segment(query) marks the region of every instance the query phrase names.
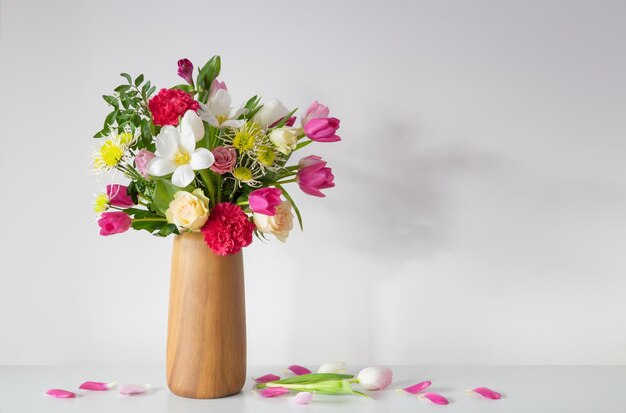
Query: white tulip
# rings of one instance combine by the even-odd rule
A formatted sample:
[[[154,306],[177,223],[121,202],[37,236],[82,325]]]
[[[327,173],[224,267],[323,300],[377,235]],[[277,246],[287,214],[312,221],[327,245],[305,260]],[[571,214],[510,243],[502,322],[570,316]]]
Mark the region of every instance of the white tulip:
[[[299,133],[296,128],[285,127],[275,129],[270,133],[269,138],[279,152],[285,155],[289,155],[295,148],[297,144],[297,140]]]
[[[362,370],[357,376],[358,382],[367,390],[382,390],[388,387],[392,383],[393,379],[393,372],[389,368],[383,367],[369,367]]]
[[[280,120],[289,114],[290,111],[277,99],[271,99],[263,104],[261,108],[255,115],[253,118],[261,127],[267,127]]]
[[[346,373],[346,363],[344,362],[335,362],[331,363],[327,363],[320,366],[317,372],[320,373],[335,373],[342,374]]]

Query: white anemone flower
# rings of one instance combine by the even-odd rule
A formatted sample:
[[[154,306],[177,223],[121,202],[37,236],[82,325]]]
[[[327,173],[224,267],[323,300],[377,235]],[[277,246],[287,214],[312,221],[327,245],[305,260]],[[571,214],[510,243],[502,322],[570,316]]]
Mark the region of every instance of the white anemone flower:
[[[170,125],[163,126],[159,134],[156,138],[156,156],[148,164],[148,174],[154,176],[162,176],[173,173],[171,180],[173,184],[179,187],[185,187],[193,181],[195,175],[193,170],[200,170],[208,168],[214,163],[214,156],[207,148],[196,148],[196,143],[204,137],[204,125],[199,116],[194,111],[189,110],[184,115],[178,128]]]
[[[246,122],[243,120],[237,120],[242,114],[246,113],[247,109],[231,107],[231,97],[226,89],[219,89],[210,95],[206,105],[202,104],[201,103],[199,113],[200,117],[212,126],[219,128],[223,128],[227,127],[238,128],[242,126]]]

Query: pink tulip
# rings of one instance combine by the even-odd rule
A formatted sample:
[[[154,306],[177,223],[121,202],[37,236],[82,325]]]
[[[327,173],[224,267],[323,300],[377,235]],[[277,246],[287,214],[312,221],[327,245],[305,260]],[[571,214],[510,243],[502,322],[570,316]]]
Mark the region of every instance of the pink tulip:
[[[128,208],[134,206],[135,204],[132,199],[128,194],[128,190],[127,186],[116,184],[106,185],[106,192],[109,199],[109,205],[121,208]]]
[[[100,235],[106,236],[125,232],[130,228],[132,221],[130,217],[126,213],[119,211],[113,212],[106,212],[102,213],[98,221],[98,225],[100,226]]]
[[[193,86],[194,82],[193,81],[193,65],[191,61],[185,58],[178,61],[178,75],[184,79],[188,84]]]
[[[276,215],[276,207],[282,203],[280,197],[282,193],[280,189],[276,188],[262,188],[257,190],[252,191],[249,196],[249,204],[250,208],[253,212],[265,215],[272,216]]]
[[[331,116],[330,118],[315,118],[308,121],[304,126],[304,133],[312,140],[319,142],[336,142],[341,140],[341,138],[335,134],[340,124],[340,120]]]
[[[142,149],[136,153],[135,158],[135,165],[137,169],[144,178],[148,178],[147,166],[150,160],[151,160],[155,157],[154,153],[146,149]]]
[[[210,167],[211,170],[216,173],[222,175],[232,171],[234,167],[237,160],[237,153],[235,149],[228,147],[221,146],[217,146],[211,151],[214,156],[214,163]]]
[[[216,79],[214,79],[211,84],[209,90],[209,99],[211,100],[219,90],[222,90],[227,91],[227,87],[225,82],[221,82]]]
[[[301,119],[301,125],[304,127],[309,120],[316,118],[327,118],[329,115],[329,108],[326,106],[321,104],[316,101],[314,101],[309,107],[304,114]]]
[[[327,163],[319,156],[311,155],[300,160],[299,164],[301,167],[298,172],[296,178],[299,185],[302,191],[312,196],[325,197],[325,195],[319,190],[334,187],[334,177],[332,173],[332,169],[326,166]]]

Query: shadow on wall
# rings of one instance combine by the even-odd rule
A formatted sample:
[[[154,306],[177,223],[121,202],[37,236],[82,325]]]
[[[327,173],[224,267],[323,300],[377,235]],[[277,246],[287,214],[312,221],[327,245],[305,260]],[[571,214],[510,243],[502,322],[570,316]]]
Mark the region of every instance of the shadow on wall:
[[[488,156],[478,148],[460,140],[446,139],[446,143],[440,143],[421,134],[414,125],[409,125],[404,121],[384,122],[385,127],[346,142],[343,150],[351,155],[333,160],[341,174],[338,179],[341,189],[334,194],[342,207],[334,216],[337,220],[334,224],[347,230],[337,232],[338,237],[347,237],[336,244],[365,253],[371,253],[370,257],[380,256],[390,263],[408,257],[427,257],[446,247],[449,237],[451,212],[456,206],[450,189],[455,179],[478,171],[488,165]]]

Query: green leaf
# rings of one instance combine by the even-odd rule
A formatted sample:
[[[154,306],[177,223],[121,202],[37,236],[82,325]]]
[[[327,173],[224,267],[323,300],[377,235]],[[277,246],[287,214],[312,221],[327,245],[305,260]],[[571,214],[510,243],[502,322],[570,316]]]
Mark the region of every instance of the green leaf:
[[[146,96],[146,92],[147,92],[151,85],[151,82],[149,81],[147,81],[143,86],[141,90],[143,96]]]
[[[151,86],[146,95],[146,97],[150,97],[154,92],[156,90],[156,86]]]
[[[113,90],[116,92],[123,92],[128,90],[131,86],[129,85],[120,85]]]
[[[156,183],[156,187],[154,197],[154,201],[155,205],[159,211],[164,214],[167,210],[169,208],[169,204],[174,198],[175,193],[179,191],[184,190],[184,188],[180,188],[174,185],[170,182],[164,179],[158,179]]]
[[[132,79],[130,75],[126,73],[122,73],[119,75],[127,79],[128,83],[131,84],[132,84]]]
[[[190,85],[186,84],[180,84],[172,87],[171,89],[177,89],[182,90],[186,92],[190,92],[192,89]]]
[[[108,129],[108,126],[113,124],[118,112],[117,109],[115,109],[107,115],[107,116],[104,123],[105,126],[103,130],[106,129]]]
[[[329,380],[338,380],[349,379],[355,376],[347,374],[329,373],[311,373],[292,377],[280,380],[274,381],[271,383],[284,384],[307,384],[316,383]]]
[[[293,110],[288,114],[279,122],[272,128],[279,128],[285,125],[285,124],[290,118],[297,110],[297,108]]]
[[[297,206],[292,198],[284,188],[282,185],[276,184],[275,186],[280,189],[285,197],[290,203],[294,209],[295,212],[300,226],[301,230],[303,230],[303,223],[301,215],[299,210]]]
[[[145,75],[141,74],[136,78],[134,83],[137,88],[144,80],[144,76]]]
[[[207,90],[209,89],[213,80],[218,77],[221,69],[221,57],[216,55],[209,59],[209,61],[200,69],[197,80],[198,85],[202,87]]]
[[[301,149],[305,147],[313,142],[313,140],[306,140],[308,141],[301,142],[297,144],[294,150],[295,151]]]
[[[102,95],[103,99],[110,105],[117,107],[117,104],[118,100],[114,96],[106,95]]]

